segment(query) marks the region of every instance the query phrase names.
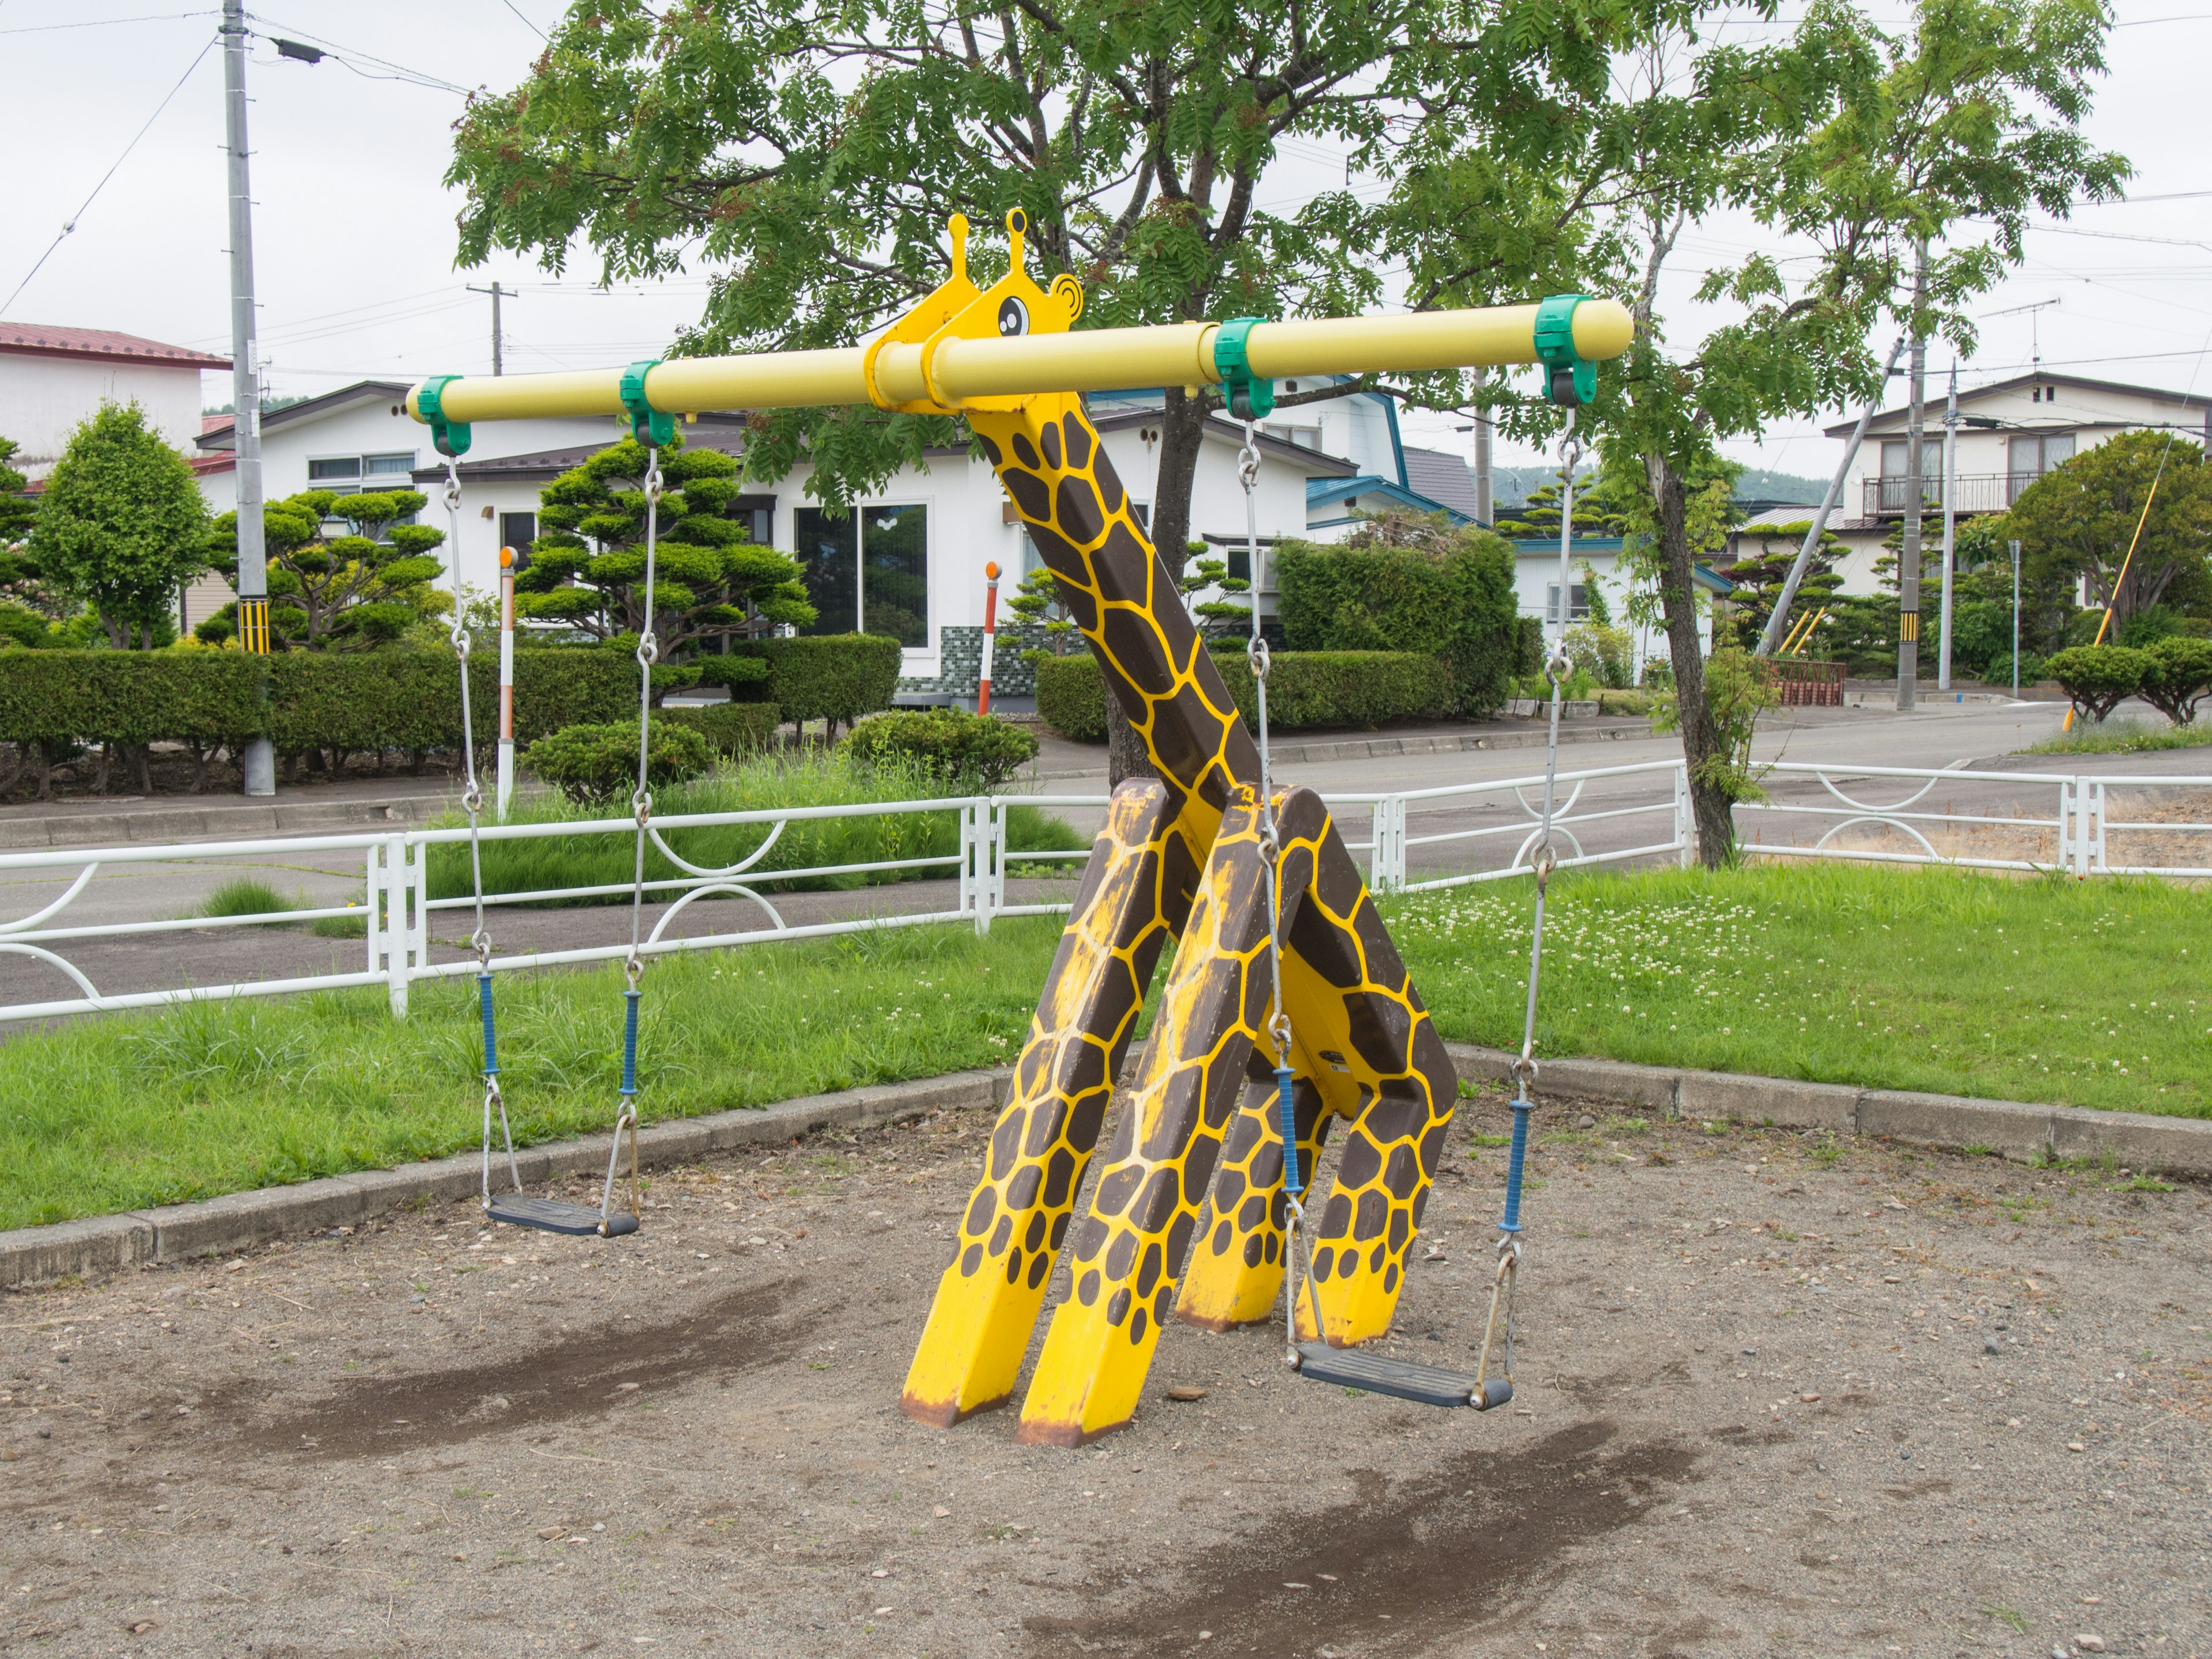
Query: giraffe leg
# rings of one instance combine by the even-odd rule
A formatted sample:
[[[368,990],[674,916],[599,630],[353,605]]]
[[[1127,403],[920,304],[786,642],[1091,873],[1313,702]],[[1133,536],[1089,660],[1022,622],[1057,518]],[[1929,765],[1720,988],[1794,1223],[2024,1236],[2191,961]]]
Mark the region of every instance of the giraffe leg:
[[[1158,782],[1131,781],[1116,792],[1089,862],[1018,1065],[1012,1095],[993,1133],[987,1167],[963,1215],[957,1257],[945,1271],[908,1377],[900,1407],[908,1415],[941,1426],[1006,1401],[1013,1384],[1138,1013],[1164,939],[1187,915],[1197,878],[1170,813],[1168,794]]]
[[[1208,1200],[1208,1221],[1184,1274],[1176,1312],[1179,1320],[1215,1331],[1273,1321],[1284,1273],[1285,1224],[1279,1095],[1267,1056],[1255,1051],[1239,1107],[1225,1134]],[[1310,1180],[1334,1113],[1310,1078],[1298,1077],[1293,1083],[1293,1107],[1300,1167]]]
[[[1339,1156],[1336,1182],[1314,1228],[1314,1272],[1327,1341],[1341,1347],[1386,1332],[1402,1284],[1406,1256],[1424,1213],[1456,1098],[1455,1072],[1348,852],[1331,825],[1320,839],[1310,884],[1285,922],[1285,994],[1297,1043],[1330,1069],[1321,1075],[1356,1085],[1362,1098]],[[1311,1336],[1310,1310],[1300,1307],[1301,1336]]]
[[[1258,846],[1258,812],[1251,791],[1241,788],[1231,797],[1170,973],[1131,1097],[1116,1127],[1109,1158],[1073,1244],[1073,1292],[1055,1310],[1024,1406],[1018,1439],[1072,1446],[1127,1425],[1133,1413],[1225,1128],[1244,1085],[1249,1056],[1267,1018],[1270,988],[1264,963],[1267,930],[1267,879]]]

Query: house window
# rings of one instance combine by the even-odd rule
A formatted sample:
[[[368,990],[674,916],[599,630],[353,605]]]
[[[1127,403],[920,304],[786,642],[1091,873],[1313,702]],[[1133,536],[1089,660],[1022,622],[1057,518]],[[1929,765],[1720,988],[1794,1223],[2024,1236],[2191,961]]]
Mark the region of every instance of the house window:
[[[859,575],[855,550],[858,518],[849,510],[842,517],[831,517],[823,508],[801,507],[795,510],[793,556],[799,564],[809,601],[819,613],[816,621],[799,630],[805,635],[834,635],[858,632]]]
[[[506,512],[498,515],[500,546],[511,548],[520,554],[527,554],[537,536],[537,515],[531,512]]]
[[[2073,457],[2076,445],[2075,434],[2067,433],[2014,435],[2008,441],[2008,465],[2011,495],[2014,495],[2038,477]]]
[[[1589,611],[1586,585],[1574,582],[1571,589],[1571,622],[1587,620]],[[1556,583],[1547,585],[1546,591],[1546,620],[1547,624],[1557,625],[1559,622],[1559,586]]]
[[[726,510],[726,514],[745,528],[750,545],[767,548],[774,545],[773,528],[775,498],[773,495],[738,495]]]
[[[805,507],[794,511],[794,556],[811,603],[820,613],[816,623],[799,631],[813,635],[863,631],[888,635],[910,648],[927,647],[928,635],[927,508],[923,504],[857,507],[840,519],[823,508]]]
[[[1267,434],[1300,447],[1319,452],[1322,446],[1322,428],[1319,423],[1298,425],[1270,423],[1263,428]]]
[[[928,637],[927,507],[915,504],[872,507],[861,510],[860,585],[864,632],[895,637],[906,648],[927,647]]]
[[[1880,507],[1882,511],[1902,512],[1909,503],[1911,485],[1907,478],[1909,440],[1886,440],[1881,444]],[[1924,503],[1940,504],[1943,469],[1942,440],[1923,438],[1921,453],[1922,496]]]
[[[365,489],[403,489],[413,488],[410,475],[416,465],[416,453],[409,453],[309,459],[308,475],[310,487],[349,493]]]

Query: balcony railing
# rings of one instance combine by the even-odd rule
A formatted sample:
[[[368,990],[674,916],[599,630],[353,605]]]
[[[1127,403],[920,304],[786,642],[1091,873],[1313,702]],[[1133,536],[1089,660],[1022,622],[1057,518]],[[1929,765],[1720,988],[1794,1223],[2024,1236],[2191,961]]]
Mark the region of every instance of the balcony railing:
[[[2025,471],[1995,474],[1960,475],[1954,479],[1956,512],[1981,513],[2005,511],[2039,475]],[[1910,501],[1912,480],[1900,475],[1863,479],[1863,517],[1902,516]],[[1922,482],[1923,511],[1941,512],[1942,506],[1942,480],[1931,477]]]

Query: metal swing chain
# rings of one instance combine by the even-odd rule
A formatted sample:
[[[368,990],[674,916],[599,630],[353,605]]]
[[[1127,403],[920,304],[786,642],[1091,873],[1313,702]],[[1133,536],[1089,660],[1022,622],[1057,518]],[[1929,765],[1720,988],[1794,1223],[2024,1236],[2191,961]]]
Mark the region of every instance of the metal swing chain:
[[[1247,659],[1255,680],[1261,769],[1261,834],[1259,850],[1267,869],[1269,921],[1267,942],[1272,1006],[1267,1030],[1276,1051],[1279,1119],[1283,1147],[1286,1286],[1286,1360],[1294,1369],[1298,1362],[1296,1327],[1298,1281],[1296,1259],[1304,1241],[1303,1179],[1298,1165],[1294,1100],[1291,1026],[1283,1003],[1281,967],[1281,848],[1273,806],[1267,690],[1272,656],[1260,626],[1261,574],[1255,493],[1261,459],[1256,445],[1256,422],[1246,418],[1237,471],[1245,499],[1250,625]],[[1319,1304],[1315,1300],[1310,1310],[1317,1335],[1321,1328]],[[1306,1279],[1309,1300],[1313,1301],[1311,1271]]]
[[[629,1132],[631,1156],[629,1190],[632,1215],[639,1216],[636,1097],[636,1067],[642,973],[642,911],[647,838],[650,828],[652,799],[648,786],[652,671],[659,650],[654,631],[657,562],[658,507],[665,488],[656,445],[647,447],[647,469],[642,483],[647,514],[646,553],[642,626],[635,653],[641,672],[640,740],[636,785],[631,800],[635,822],[631,943],[623,967],[626,977],[623,1065],[620,1092],[623,1103],[615,1127],[601,1204],[602,1230],[609,1223],[624,1128]]]
[[[468,817],[475,926],[468,943],[478,959],[477,980],[483,1044],[482,1073],[486,1087],[483,1104],[480,1180],[482,1202],[488,1209],[491,1204],[490,1167],[492,1121],[496,1110],[514,1191],[523,1190],[500,1085],[490,967],[491,942],[485,918],[481,858],[480,815],[484,798],[476,770],[469,667],[471,641],[457,585],[454,620],[448,636],[459,665],[465,785],[461,803]],[[448,455],[443,500],[449,522],[448,547],[459,569],[462,495],[455,458]]]
[[[1565,684],[1571,668],[1564,644],[1571,610],[1573,478],[1583,450],[1575,429],[1576,410],[1570,406],[1562,440],[1560,556],[1557,629],[1544,668],[1551,687],[1544,802],[1531,863],[1535,884],[1523,1043],[1511,1067],[1516,1086],[1505,1206],[1497,1246],[1498,1261],[1477,1376],[1476,1402],[1482,1402],[1490,1357],[1504,1313],[1501,1376],[1510,1389],[1514,1329],[1514,1304],[1521,1250],[1521,1205],[1529,1120],[1534,1106],[1528,1091],[1539,1071],[1534,1051],[1542,956],[1544,918],[1549,881],[1559,863],[1552,836],[1555,811],[1559,738]]]

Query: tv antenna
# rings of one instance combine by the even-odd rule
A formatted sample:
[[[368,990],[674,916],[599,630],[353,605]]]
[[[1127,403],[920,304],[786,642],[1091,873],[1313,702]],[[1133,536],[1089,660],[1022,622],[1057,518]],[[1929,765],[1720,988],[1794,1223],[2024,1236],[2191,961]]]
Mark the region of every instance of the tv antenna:
[[[2061,301],[2057,296],[2045,300],[1987,313],[1991,318],[2026,313],[2031,317],[2032,363],[2031,377],[2039,376],[2039,313],[2042,309],[2057,307]]]

